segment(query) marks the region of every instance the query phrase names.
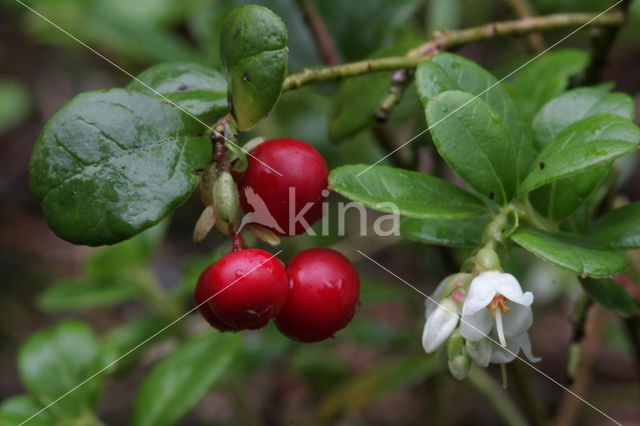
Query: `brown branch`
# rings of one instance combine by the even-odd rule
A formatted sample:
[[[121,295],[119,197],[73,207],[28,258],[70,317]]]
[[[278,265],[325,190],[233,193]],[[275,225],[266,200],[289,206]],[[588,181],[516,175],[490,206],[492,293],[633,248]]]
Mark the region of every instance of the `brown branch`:
[[[412,50],[406,56],[371,59],[330,67],[315,69],[306,69],[288,76],[283,83],[283,91],[295,89],[310,83],[333,80],[374,72],[414,68],[422,61],[438,51],[458,47],[473,42],[511,35],[525,34],[534,31],[540,31],[588,24],[592,26],[619,26],[624,22],[625,16],[621,11],[614,11],[600,16],[586,13],[574,13],[550,15],[509,21],[498,22],[456,31],[446,31],[438,33],[436,38]]]
[[[527,0],[504,0],[511,9],[514,15],[519,18],[528,18],[534,16],[532,8]],[[529,49],[534,53],[538,53],[543,51],[545,47],[545,42],[540,32],[532,32],[526,35],[525,40]]]
[[[313,0],[296,0],[297,3],[311,32],[324,64],[332,66],[340,63],[338,53],[332,38],[326,26],[324,21]]]

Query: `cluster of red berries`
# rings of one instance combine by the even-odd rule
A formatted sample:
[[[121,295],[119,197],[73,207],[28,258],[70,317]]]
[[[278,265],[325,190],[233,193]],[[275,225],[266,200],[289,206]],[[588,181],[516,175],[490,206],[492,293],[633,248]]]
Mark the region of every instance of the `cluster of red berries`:
[[[347,258],[333,250],[321,248],[306,250],[294,256],[286,267],[280,260],[266,251],[250,248],[229,253],[203,271],[197,283],[194,299],[202,316],[214,327],[222,331],[237,331],[264,327],[272,318],[281,332],[292,339],[304,342],[316,342],[330,337],[349,323],[354,314],[359,297],[359,279],[356,270]],[[244,212],[251,213],[257,204],[248,199],[247,194],[257,195],[267,208],[274,223],[261,225],[280,235],[295,235],[305,231],[304,223],[292,224],[292,217],[301,216],[307,224],[312,224],[322,217],[321,203],[322,193],[327,187],[328,170],[323,158],[312,146],[294,139],[275,139],[263,143],[252,152],[246,172],[236,178],[239,184]],[[295,199],[290,196],[293,191]]]

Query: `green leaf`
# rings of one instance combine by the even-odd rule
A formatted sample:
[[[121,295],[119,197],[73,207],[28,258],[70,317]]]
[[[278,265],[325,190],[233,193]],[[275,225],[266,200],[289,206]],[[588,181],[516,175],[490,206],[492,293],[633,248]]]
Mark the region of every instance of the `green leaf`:
[[[479,216],[470,218],[447,220],[406,218],[402,218],[400,225],[400,232],[406,238],[424,243],[454,247],[473,247],[477,246],[481,243],[483,230],[488,220],[487,216]]]
[[[529,194],[532,205],[541,213],[545,216],[555,221],[562,220],[572,213],[589,198],[610,173],[610,166],[606,164],[604,165],[596,166],[572,176],[561,179],[536,189]]]
[[[98,307],[112,305],[136,298],[141,294],[140,287],[130,278],[123,276],[118,282],[111,279],[93,280],[79,279],[62,282],[51,286],[39,295],[37,302],[39,308],[48,312],[61,312],[88,309]]]
[[[328,178],[332,189],[347,198],[359,202],[372,209],[389,213],[396,213],[417,218],[442,219],[452,219],[485,214],[488,210],[478,198],[464,190],[450,183],[428,175],[396,168],[381,166],[375,166],[367,170],[368,166],[364,165],[348,165],[333,170]]]
[[[222,334],[214,332],[213,331],[184,343],[171,354],[156,365],[144,381],[137,396],[134,410],[133,421],[133,426],[160,426],[173,424],[183,416],[207,392],[226,370],[239,348],[240,336],[233,334]]]
[[[640,312],[637,304],[631,295],[619,284],[612,280],[607,279],[603,280],[585,279],[580,281],[583,289],[590,296],[597,302],[605,308],[626,317],[636,315]]]
[[[492,74],[472,61],[457,55],[444,52],[436,55],[429,60],[422,62],[418,67],[416,73],[416,84],[422,103],[426,107],[430,100],[437,97],[442,93],[446,91],[456,90],[476,95],[490,106],[502,119],[510,134],[510,142],[514,145],[516,173],[520,182],[525,177],[535,153],[532,141],[531,131],[518,109],[515,102],[504,88]]]
[[[545,104],[536,115],[532,124],[538,144],[544,146],[558,135],[562,131],[574,123],[601,113],[607,113],[622,116],[632,121],[634,114],[634,104],[632,98],[623,93],[610,93],[607,86],[599,86],[597,87],[588,87],[571,90]]]
[[[207,163],[211,154],[211,145],[207,138],[199,136],[202,132],[202,126],[178,110],[159,99],[121,89],[83,93],[75,98],[53,116],[45,125],[37,141],[30,163],[31,188],[37,199],[41,201],[45,219],[54,232],[62,238],[76,244],[98,245],[115,243],[131,237],[158,222],[189,197],[199,181],[193,171]]]
[[[547,144],[539,154],[534,163],[529,174],[517,192],[521,195],[546,184],[591,168],[600,164],[607,163],[614,159],[636,150],[640,139],[640,129],[627,119],[620,116],[605,113],[593,116],[575,123],[564,130],[552,141]]]
[[[613,247],[624,249],[640,249],[640,202],[635,202],[609,212],[597,220],[593,225],[591,236]]]
[[[29,95],[25,87],[19,83],[8,79],[0,79],[0,134],[10,129],[26,118],[29,109],[30,103]]]
[[[280,95],[287,70],[288,51],[287,46],[287,30],[282,20],[270,10],[262,6],[246,5],[231,12],[224,21],[221,31],[220,52],[224,71],[227,78],[229,104],[239,130],[248,130],[268,115],[275,105]]]
[[[18,370],[23,383],[30,393],[39,403],[46,405],[67,394],[47,410],[59,418],[72,419],[80,417],[95,408],[104,378],[99,375],[76,388],[100,369],[103,361],[101,343],[87,324],[74,320],[68,320],[50,328],[31,335],[21,347],[18,354]]]
[[[31,396],[25,395],[19,395],[8,398],[0,403],[0,423],[4,426],[17,426],[28,420],[28,426],[49,426],[55,423],[54,417],[47,411],[39,411],[44,407],[34,400]]]
[[[426,114],[432,136],[439,153],[456,173],[470,186],[484,196],[502,205],[510,201],[514,193],[517,180],[516,160],[518,156],[515,146],[512,142],[510,133],[501,116],[482,100],[470,94],[456,91],[447,91],[442,93],[435,99],[430,100],[426,107]]]
[[[151,96],[158,96],[155,92],[149,89],[147,85],[190,113],[199,116],[205,116],[217,119],[228,111],[226,96],[227,92],[226,81],[221,73],[209,67],[195,63],[161,63],[146,70],[137,76],[137,80],[133,80],[126,88],[133,91],[139,91]]]
[[[567,49],[549,52],[535,59],[517,72],[512,88],[512,93],[525,117],[532,118],[545,103],[561,94],[568,87],[570,77],[582,71],[587,65],[590,56],[584,51]]]
[[[601,278],[609,277],[625,271],[630,266],[624,253],[612,249],[601,243],[575,234],[563,233],[552,234],[541,230],[526,228],[521,228],[511,235],[511,239],[524,248],[538,257],[544,260],[575,272],[580,275]]]

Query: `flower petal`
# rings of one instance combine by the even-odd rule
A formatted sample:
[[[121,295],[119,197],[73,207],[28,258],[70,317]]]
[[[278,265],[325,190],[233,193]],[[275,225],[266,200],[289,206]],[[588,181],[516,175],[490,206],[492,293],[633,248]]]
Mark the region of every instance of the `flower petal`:
[[[465,339],[472,341],[477,341],[486,338],[493,325],[493,320],[487,308],[469,315],[462,314],[460,332]],[[464,312],[464,305],[463,310]]]
[[[490,361],[493,350],[492,346],[493,344],[490,340],[484,339],[476,342],[467,341],[465,346],[469,356],[473,359],[475,363],[481,367],[487,367]]]
[[[425,303],[425,318],[427,319],[434,311],[437,306],[438,306],[436,302],[440,301],[442,291],[449,277],[447,277],[441,281],[436,288],[430,297],[426,298]]]
[[[530,362],[537,362],[541,361],[541,357],[537,357],[532,354],[531,342],[528,333],[526,332],[512,339],[520,346],[520,347]]]
[[[503,315],[503,327],[505,336],[509,337],[518,336],[527,331],[531,326],[533,322],[533,317],[531,307],[513,303],[510,306],[510,313]]]
[[[425,325],[422,338],[422,343],[426,352],[430,353],[434,351],[449,337],[456,327],[459,319],[458,314],[458,307],[451,299],[445,299],[434,311],[427,319]]]
[[[500,273],[500,277],[496,277],[494,284],[496,292],[504,296],[511,301],[518,304],[526,306],[530,306],[533,301],[533,294],[530,292],[523,293],[522,289],[518,281],[513,275],[506,273]]]
[[[472,280],[467,296],[463,305],[462,311],[463,315],[471,315],[487,307],[496,294],[496,291],[494,287],[494,281],[501,273],[497,271],[488,271],[480,274]]]
[[[508,339],[507,342],[507,346],[508,347],[504,348],[497,343],[492,342],[493,348],[491,359],[491,363],[500,363],[502,364],[512,362],[516,357],[520,350],[519,344],[513,339]]]

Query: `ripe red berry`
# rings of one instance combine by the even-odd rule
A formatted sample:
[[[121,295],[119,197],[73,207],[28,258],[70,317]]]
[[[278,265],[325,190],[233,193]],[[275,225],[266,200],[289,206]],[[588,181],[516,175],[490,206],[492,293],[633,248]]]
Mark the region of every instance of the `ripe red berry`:
[[[336,251],[322,248],[317,248],[304,251],[295,256],[291,261],[287,268],[290,289],[287,301],[275,320],[277,326],[281,332],[290,338],[304,342],[314,342],[326,339],[347,325],[353,316],[359,299],[359,280],[357,272],[348,259]]]
[[[221,331],[238,331],[238,329],[231,327],[220,320],[209,305],[207,299],[214,295],[208,293],[208,289],[207,280],[203,278],[205,274],[203,271],[197,283],[194,294],[194,301],[197,308],[203,318],[213,327]]]
[[[240,190],[241,204],[249,219],[270,229],[280,235],[295,235],[303,233],[308,225],[310,226],[322,217],[322,194],[328,185],[328,168],[321,154],[312,146],[302,141],[288,138],[268,140],[259,145],[248,158],[248,167],[240,181]],[[265,205],[269,212],[265,212]]]
[[[210,312],[205,309],[200,310],[204,317],[214,326],[219,328],[216,319],[230,330],[251,329],[261,328],[280,311],[286,300],[288,291],[288,281],[284,266],[278,259],[267,252],[257,249],[247,249],[227,254],[202,272],[196,290],[195,301],[211,298],[207,304]]]

